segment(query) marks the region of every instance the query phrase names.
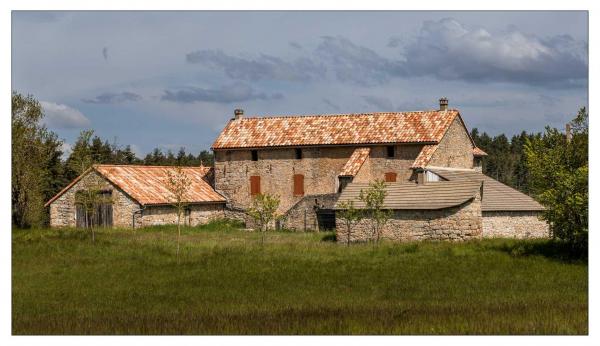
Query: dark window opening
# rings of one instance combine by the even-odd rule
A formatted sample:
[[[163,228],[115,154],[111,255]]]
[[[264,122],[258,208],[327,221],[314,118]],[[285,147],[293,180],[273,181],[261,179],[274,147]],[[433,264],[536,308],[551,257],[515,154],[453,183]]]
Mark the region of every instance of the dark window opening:
[[[298,160],[302,159],[302,149],[298,148],[297,148],[295,150],[295,159],[299,159]]]
[[[251,153],[252,161],[258,161],[258,151],[256,150],[252,150]]]
[[[387,157],[389,158],[391,158],[395,157],[395,147],[393,146],[387,146]]]

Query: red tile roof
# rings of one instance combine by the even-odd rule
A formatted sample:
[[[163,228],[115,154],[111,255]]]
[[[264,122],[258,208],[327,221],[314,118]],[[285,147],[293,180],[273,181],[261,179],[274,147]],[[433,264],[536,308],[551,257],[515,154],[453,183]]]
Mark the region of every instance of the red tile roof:
[[[340,173],[339,176],[355,176],[358,172],[366,160],[369,156],[371,149],[367,147],[360,147],[355,149],[349,159],[345,164]]]
[[[459,113],[458,110],[432,111],[325,115],[270,117],[253,117],[231,120],[213,144],[212,149],[254,148],[292,146],[331,145],[397,143],[435,143],[439,142],[449,126]]]
[[[437,144],[433,145],[425,145],[421,150],[421,151],[413,163],[411,167],[414,168],[423,168],[427,166],[433,155],[438,146]]]
[[[473,155],[476,156],[487,156],[488,154],[479,148],[478,147],[474,147],[473,150]]]
[[[67,191],[83,177],[89,173],[92,169],[115,185],[132,198],[142,205],[165,204],[171,203],[172,199],[172,195],[167,188],[168,174],[169,171],[174,172],[176,167],[172,166],[150,166],[128,165],[96,165],[77,178],[50,200],[46,203],[46,207]],[[188,175],[191,182],[185,202],[190,203],[206,203],[225,202],[225,198],[214,190],[207,181],[212,170],[211,167],[202,167],[183,167],[183,172]]]

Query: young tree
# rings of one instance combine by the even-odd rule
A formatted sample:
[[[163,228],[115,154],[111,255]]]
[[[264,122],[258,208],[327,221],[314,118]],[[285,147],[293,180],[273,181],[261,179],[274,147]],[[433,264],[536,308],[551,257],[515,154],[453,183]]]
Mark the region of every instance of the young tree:
[[[526,140],[525,151],[531,189],[546,209],[543,213],[543,218],[549,222],[553,238],[564,240],[581,249],[587,249],[588,223],[588,117],[586,109],[582,107],[576,117],[571,123],[573,134],[570,141],[558,129],[547,127],[544,135]]]
[[[260,227],[260,231],[262,232],[261,244],[264,244],[265,233],[268,229],[270,222],[276,219],[276,211],[280,204],[280,200],[278,196],[267,194],[257,194],[254,198],[250,207],[247,211],[248,215],[251,216]]]
[[[352,231],[352,226],[357,223],[362,219],[362,215],[361,211],[355,208],[353,201],[344,201],[338,204],[339,209],[335,214],[345,223],[347,231],[347,246],[350,246]]]
[[[369,184],[369,189],[360,191],[359,199],[365,204],[365,212],[371,224],[372,235],[376,243],[379,243],[382,230],[385,225],[390,218],[392,213],[391,210],[384,209],[384,202],[387,192],[385,189],[385,182],[381,180],[377,180]]]
[[[177,166],[172,170],[167,170],[167,188],[170,192],[172,196],[172,206],[176,209],[177,217],[177,230],[178,234],[177,241],[177,258],[179,263],[180,242],[181,232],[181,217],[189,203],[188,202],[187,194],[191,183],[191,180],[187,174],[181,166]]]
[[[11,118],[12,138],[11,164],[12,168],[11,183],[12,223],[19,227],[39,226],[47,222],[48,217],[43,203],[57,192],[64,182],[61,178],[63,168],[60,160],[62,143],[53,132],[48,131],[40,122],[44,115],[43,110],[39,102],[31,96],[25,96],[12,92],[12,114]]]
[[[104,187],[99,179],[86,186],[86,188],[78,191],[75,195],[75,201],[77,205],[81,205],[85,214],[85,228],[90,229],[92,237],[92,242],[95,242],[95,232],[96,226],[99,226],[98,222],[100,217],[101,206],[111,204],[113,203],[112,198],[103,193]]]

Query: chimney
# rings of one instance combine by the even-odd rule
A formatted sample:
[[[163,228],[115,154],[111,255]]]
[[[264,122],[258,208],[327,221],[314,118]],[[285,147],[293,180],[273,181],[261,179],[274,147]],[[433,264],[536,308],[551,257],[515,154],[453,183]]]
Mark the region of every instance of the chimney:
[[[572,124],[568,123],[566,125],[566,142],[569,143],[571,142],[572,135],[571,132],[571,125]]]
[[[448,108],[448,99],[444,97],[440,99],[439,100],[439,106],[440,111],[446,111]]]
[[[244,112],[243,109],[235,109],[234,112],[234,119],[237,120],[238,120],[243,117]]]

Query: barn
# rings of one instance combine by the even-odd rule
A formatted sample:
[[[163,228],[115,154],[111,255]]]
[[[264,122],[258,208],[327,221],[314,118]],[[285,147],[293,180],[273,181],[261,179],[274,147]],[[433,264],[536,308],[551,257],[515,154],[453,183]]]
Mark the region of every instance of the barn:
[[[175,173],[176,167],[168,166],[107,165],[93,165],[46,203],[50,210],[50,227],[84,227],[90,225],[105,227],[116,227],[135,228],[154,225],[173,224],[177,223],[177,213],[172,204],[173,196],[167,185],[169,172]],[[212,167],[185,167],[181,170],[190,179],[190,185],[185,196],[186,207],[183,218],[184,224],[193,226],[206,223],[212,219],[224,217],[225,198],[214,190],[211,185],[213,174]],[[104,203],[98,204],[91,217],[87,217],[84,208],[78,201],[77,194],[89,191],[91,187],[103,196]]]

